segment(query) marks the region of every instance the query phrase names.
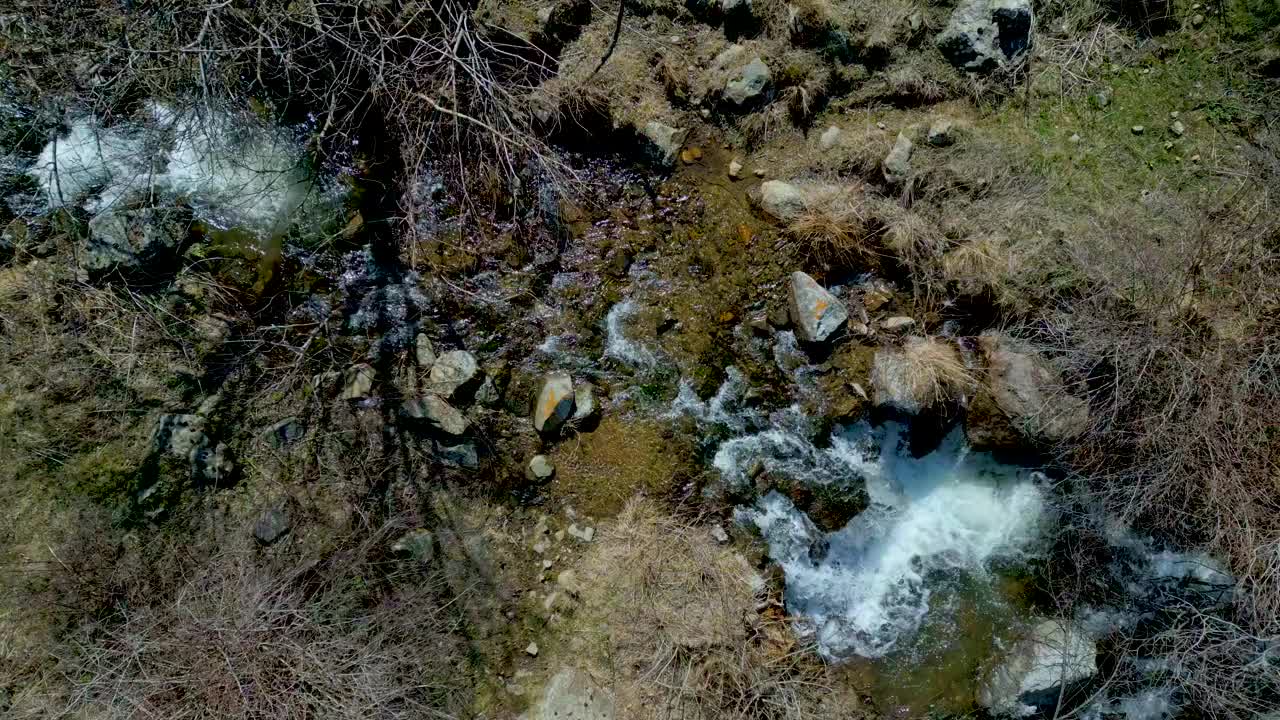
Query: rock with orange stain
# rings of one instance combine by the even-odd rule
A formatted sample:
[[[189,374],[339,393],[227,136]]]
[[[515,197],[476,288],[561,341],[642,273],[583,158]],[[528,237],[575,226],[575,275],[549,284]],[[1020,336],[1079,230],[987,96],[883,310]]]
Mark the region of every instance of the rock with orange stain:
[[[792,274],[789,310],[799,338],[807,342],[821,342],[826,340],[848,320],[848,310],[844,303],[820,285],[811,277],[805,273],[796,271]]]
[[[572,378],[566,373],[551,373],[544,378],[535,406],[532,420],[535,430],[541,433],[550,434],[556,432],[573,414],[575,406],[575,396]]]

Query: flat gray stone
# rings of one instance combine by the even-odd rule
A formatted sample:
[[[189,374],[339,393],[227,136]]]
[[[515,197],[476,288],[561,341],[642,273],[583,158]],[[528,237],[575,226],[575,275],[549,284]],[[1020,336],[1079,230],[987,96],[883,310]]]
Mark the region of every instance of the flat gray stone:
[[[725,99],[739,108],[753,104],[763,99],[771,83],[771,73],[768,67],[760,57],[756,57],[739,71],[735,77],[726,83],[724,94]]]
[[[555,466],[547,456],[539,454],[533,457],[526,466],[526,478],[532,482],[536,482],[540,483],[548,481],[554,476],[555,470]]]
[[[405,413],[413,418],[423,420],[439,431],[456,437],[464,435],[469,427],[469,422],[463,413],[451,405],[441,397],[434,395],[427,395],[423,397],[406,401],[404,405]]]
[[[759,203],[762,210],[776,219],[783,221],[793,220],[806,210],[807,204],[805,193],[798,187],[789,183],[777,180],[770,180],[762,183],[760,187],[760,198]]]
[[[437,357],[431,368],[428,382],[431,390],[447,398],[455,395],[460,388],[469,385],[477,379],[479,372],[479,366],[475,357],[469,352],[458,350],[443,353]]]

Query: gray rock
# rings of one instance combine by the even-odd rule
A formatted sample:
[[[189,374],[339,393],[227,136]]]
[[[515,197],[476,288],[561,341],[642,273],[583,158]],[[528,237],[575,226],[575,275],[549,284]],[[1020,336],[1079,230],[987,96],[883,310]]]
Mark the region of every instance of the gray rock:
[[[429,564],[435,557],[435,543],[433,534],[428,530],[419,528],[408,532],[401,536],[391,547],[394,552],[406,555],[423,564]]]
[[[575,408],[571,420],[577,426],[589,425],[598,418],[600,409],[597,400],[597,388],[590,382],[580,382],[575,385],[574,396]]]
[[[948,146],[954,143],[954,122],[948,118],[936,118],[930,125],[927,135],[927,142],[931,145],[937,147],[943,147]]]
[[[1034,626],[1025,638],[1018,642],[980,685],[977,698],[980,704],[997,714],[1021,716],[1056,707],[1063,685],[1068,687],[1096,675],[1096,643],[1081,629],[1064,620],[1043,620]]]
[[[431,368],[437,360],[437,356],[431,339],[425,333],[421,333],[416,337],[415,350],[415,354],[418,365],[424,368]]]
[[[436,456],[446,465],[466,469],[476,469],[480,466],[478,451],[473,443],[468,442],[455,445],[437,444]]]
[[[501,394],[491,376],[486,375],[480,386],[476,391],[474,397],[475,401],[485,406],[493,406],[500,402],[501,398]]]
[[[564,373],[553,373],[545,377],[538,395],[532,419],[535,430],[541,433],[552,434],[559,430],[564,423],[569,420],[573,413],[575,405],[574,385],[570,376]]]
[[[547,456],[539,454],[534,456],[529,462],[526,467],[525,472],[526,477],[529,481],[538,483],[547,482],[553,478],[555,471],[555,466]]]
[[[1174,120],[1170,126],[1170,132],[1177,137],[1182,137],[1185,132],[1185,125],[1179,120]]]
[[[592,542],[595,535],[595,528],[588,526],[580,527],[576,524],[570,524],[567,530],[568,534],[583,542]]]
[[[1068,393],[1059,371],[1049,361],[1005,336],[992,333],[978,338],[987,365],[986,386],[999,410],[1028,438],[1049,442],[1056,442],[1078,436],[1087,429],[1089,421],[1088,402]]]
[[[771,73],[768,67],[761,58],[756,57],[739,71],[737,75],[726,83],[724,96],[727,101],[740,108],[747,107],[765,99],[771,84]]]
[[[730,178],[735,180],[740,179],[743,168],[742,163],[738,158],[733,158],[728,167],[728,175]]]
[[[91,273],[115,269],[138,269],[150,263],[176,256],[190,234],[191,215],[189,211],[179,208],[149,208],[133,209],[113,209],[100,213],[88,222],[89,236],[80,259],[81,266]]]
[[[465,434],[469,427],[469,422],[463,413],[451,405],[443,398],[432,393],[423,397],[404,401],[404,411],[410,417],[425,421],[433,428],[448,435],[459,437]]]
[[[1130,128],[1133,135],[1140,135],[1144,134],[1145,130],[1145,126],[1141,125],[1135,125]]]
[[[886,331],[894,332],[906,329],[914,326],[916,322],[913,318],[905,316],[895,316],[884,320],[881,324],[881,328]]]
[[[1033,32],[1034,18],[1031,0],[963,0],[953,12],[947,26],[937,39],[937,45],[945,57],[954,65],[964,70],[978,72],[991,71],[1016,59],[1029,48]]]
[[[344,374],[341,398],[345,400],[357,400],[369,397],[377,373],[371,365],[362,363],[348,368]]]
[[[801,189],[792,184],[776,180],[762,182],[760,189],[759,205],[764,212],[781,221],[789,221],[794,219],[804,212],[807,206],[805,194]]]
[[[264,545],[274,543],[290,531],[291,527],[291,515],[285,507],[275,507],[264,512],[255,523],[253,530],[253,534],[256,540]]]
[[[891,184],[897,184],[903,182],[909,177],[911,170],[910,161],[914,146],[912,142],[905,134],[900,132],[893,147],[883,161],[882,168],[884,179]]]
[[[834,147],[838,142],[842,132],[838,127],[833,125],[827,128],[821,135],[819,139],[819,144],[822,149],[828,150]]]
[[[672,167],[686,138],[689,130],[676,128],[657,121],[650,121],[641,129],[641,135],[650,142],[649,154],[656,163],[664,167]]]
[[[479,367],[477,360],[471,353],[459,350],[445,352],[438,356],[431,368],[428,381],[430,390],[447,398],[455,397],[459,390],[470,386],[478,381]]]
[[[546,685],[542,698],[533,710],[531,720],[615,720],[615,701],[613,693],[600,686],[586,673],[575,668],[566,668],[557,673]]]
[[[845,323],[848,318],[848,311],[846,305],[820,285],[810,276],[802,272],[792,272],[789,303],[791,318],[796,327],[797,335],[803,340],[809,342],[823,342]]]
[[[290,417],[278,422],[269,429],[268,436],[273,446],[282,449],[290,446],[301,440],[305,434],[305,427],[296,417]]]

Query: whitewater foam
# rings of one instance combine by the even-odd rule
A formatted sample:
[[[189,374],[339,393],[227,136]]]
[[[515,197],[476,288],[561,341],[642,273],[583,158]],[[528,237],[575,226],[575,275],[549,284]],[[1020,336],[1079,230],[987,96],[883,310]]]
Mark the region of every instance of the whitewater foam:
[[[639,311],[633,300],[627,299],[613,305],[606,315],[606,340],[605,357],[615,358],[638,368],[651,368],[657,365],[657,356],[653,351],[626,336],[624,324]]]
[[[897,425],[876,430],[862,424],[835,433],[829,450],[801,450],[792,457],[818,458],[815,468],[822,474],[842,473],[849,479],[864,477],[873,505],[836,532],[823,534],[786,497],[771,491],[755,507],[738,511],[738,520],[758,526],[770,546],[770,555],[785,571],[787,608],[804,620],[802,630],[812,634],[821,653],[831,659],[884,656],[919,628],[928,610],[934,576],[952,574],[983,575],[996,559],[1019,560],[1035,549],[1047,503],[1036,474],[995,462],[987,455],[969,452],[959,433],[953,433],[932,454],[914,459],[906,451]],[[761,452],[773,452],[780,445],[772,430],[756,436]],[[780,446],[789,452],[796,451],[793,438]]]

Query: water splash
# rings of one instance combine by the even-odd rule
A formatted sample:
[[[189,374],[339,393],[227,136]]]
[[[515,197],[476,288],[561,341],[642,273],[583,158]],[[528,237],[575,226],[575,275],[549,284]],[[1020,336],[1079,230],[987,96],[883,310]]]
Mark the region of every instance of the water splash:
[[[616,359],[640,369],[656,367],[658,363],[657,355],[650,349],[627,337],[625,330],[625,323],[639,311],[632,299],[627,299],[613,305],[606,315],[606,338],[605,357]]]

